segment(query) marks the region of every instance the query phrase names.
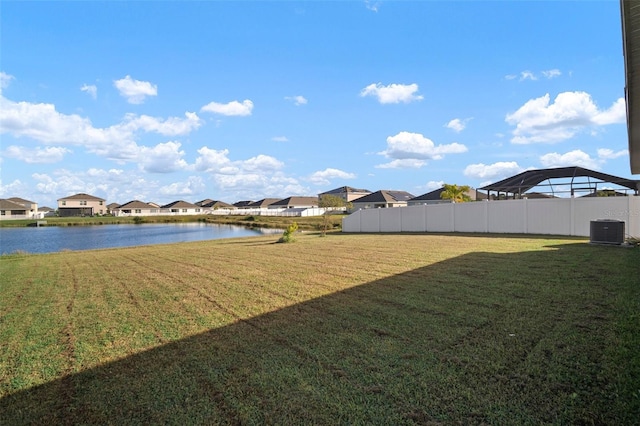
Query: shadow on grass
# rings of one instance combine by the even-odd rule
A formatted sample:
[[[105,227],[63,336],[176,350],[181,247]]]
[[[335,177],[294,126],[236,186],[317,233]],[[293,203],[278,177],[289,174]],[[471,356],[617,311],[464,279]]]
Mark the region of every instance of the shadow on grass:
[[[619,327],[627,313],[624,300],[638,300],[638,252],[571,244],[553,250],[505,254],[474,253],[369,283],[186,338],[8,396],[0,400],[0,424],[143,424],[383,424],[492,423],[505,424],[578,423],[631,424],[640,406],[629,392],[640,371],[637,352],[623,357],[625,348],[635,343],[621,341]]]

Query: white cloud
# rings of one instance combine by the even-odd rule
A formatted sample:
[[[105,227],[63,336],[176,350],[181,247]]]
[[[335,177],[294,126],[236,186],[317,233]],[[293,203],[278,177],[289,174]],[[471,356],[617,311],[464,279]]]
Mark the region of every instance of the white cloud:
[[[459,133],[466,128],[467,123],[472,119],[468,118],[463,120],[458,118],[455,118],[448,122],[445,126],[445,127],[450,129],[458,133]]]
[[[190,176],[187,181],[181,182],[175,182],[171,184],[163,186],[159,189],[159,193],[165,196],[190,196],[202,192],[206,187],[201,177],[197,176]]]
[[[308,103],[308,101],[305,97],[298,95],[299,96],[285,97],[286,100],[290,100],[291,101],[297,106],[304,105]]]
[[[375,168],[386,169],[404,169],[413,168],[415,169],[423,167],[426,163],[426,160],[412,159],[396,159],[387,163],[376,165]]]
[[[82,84],[84,85],[82,86],[81,86],[80,90],[87,93],[94,99],[98,98],[97,97],[97,86],[93,85]]]
[[[417,83],[407,85],[401,84],[392,84],[385,86],[380,83],[375,84],[371,84],[363,89],[360,94],[360,96],[375,96],[381,104],[400,103],[400,102],[407,103],[423,99],[423,96],[415,94],[419,89]]]
[[[444,154],[452,154],[463,153],[467,151],[466,146],[458,143],[454,143],[443,145],[435,145],[433,141],[417,133],[401,132],[396,135],[387,137],[387,150],[378,153],[393,160],[399,160],[380,166],[380,168],[396,168],[405,167],[418,168],[426,164],[426,160],[438,160],[444,158]]]
[[[614,102],[614,104],[608,110],[602,111],[595,115],[592,119],[593,123],[600,125],[604,125],[622,123],[626,123],[626,103],[624,98],[620,98]]]
[[[558,77],[562,74],[560,70],[556,69],[552,69],[550,70],[542,71],[543,76],[547,78],[548,79],[550,79]]]
[[[512,74],[508,75],[506,75],[505,78],[507,80],[513,80],[517,78],[519,76]]]
[[[34,104],[26,102],[14,102],[0,96],[0,134],[8,133],[18,138],[24,137],[48,144],[62,144],[82,146],[89,152],[118,161],[137,161],[141,150],[136,141],[138,131],[153,132],[168,136],[183,135],[196,129],[204,123],[195,113],[187,112],[184,118],[171,117],[165,120],[144,115],[127,114],[122,122],[106,128],[95,128],[90,120],[75,114],[65,114],[58,112],[53,104]]]
[[[271,138],[271,140],[275,142],[287,142],[289,141],[287,137],[283,136],[276,136]]]
[[[327,185],[334,179],[353,179],[357,176],[355,174],[346,172],[338,169],[331,168],[327,168],[322,171],[316,171],[310,175],[309,179],[313,184],[318,185]]]
[[[273,171],[281,169],[284,165],[282,162],[273,157],[266,155],[261,154],[251,158],[242,162],[241,165],[243,170],[250,171],[263,171],[261,172]]]
[[[597,152],[599,158],[604,160],[615,159],[629,154],[629,151],[626,149],[615,152],[613,150],[605,148],[601,148],[603,149],[598,149]]]
[[[72,152],[66,148],[58,147],[47,147],[43,148],[39,147],[32,149],[11,145],[4,151],[4,155],[9,158],[13,158],[31,164],[38,164],[55,163],[61,161],[65,154]]]
[[[599,164],[597,160],[593,159],[587,154],[580,150],[574,150],[564,154],[554,153],[556,152],[545,154],[540,157],[540,161],[543,166],[548,168],[557,167],[562,167],[577,166],[592,169],[599,169]]]
[[[1,178],[1,173],[0,175],[0,196],[4,198],[5,197],[18,196],[17,194],[24,194],[27,187],[27,185],[22,183],[21,181],[17,179],[8,184],[4,184]]]
[[[11,81],[15,79],[14,76],[8,74],[4,72],[0,72],[0,92],[2,91],[1,90],[6,88],[10,85]]]
[[[444,184],[446,182],[442,181],[429,181],[424,187],[428,192],[441,188]]]
[[[232,101],[226,104],[211,102],[201,108],[201,111],[210,112],[227,116],[247,116],[251,115],[254,104],[251,100],[245,100],[241,103],[237,101]]]
[[[232,174],[236,173],[240,170],[230,162],[232,161],[228,158],[229,151],[227,149],[221,150],[217,150],[206,147],[203,147],[197,150],[199,156],[196,160],[194,166],[196,170],[213,173]]]
[[[157,96],[157,85],[154,85],[146,81],[134,80],[128,75],[119,80],[114,80],[114,85],[117,89],[122,97],[125,97],[130,104],[142,104],[147,96]]]
[[[171,142],[161,143],[153,147],[140,147],[138,162],[139,167],[144,171],[154,173],[168,173],[180,170],[185,170],[188,166],[186,162],[183,158],[185,154],[184,150],[180,150],[181,144],[178,142]]]
[[[380,1],[365,0],[365,7],[369,10],[373,11],[374,12],[378,12],[378,9],[381,3]]]
[[[537,80],[537,78],[531,71],[525,70],[527,71],[522,71],[520,74],[520,81],[529,80],[533,80],[533,81]]]
[[[174,117],[170,117],[165,120],[158,118],[145,115],[138,116],[134,114],[127,114],[123,122],[119,127],[131,132],[139,130],[143,130],[147,132],[155,132],[167,136],[174,136],[187,134],[203,125],[203,120],[198,117],[196,113],[190,112],[185,112],[185,119]]]
[[[540,143],[550,143],[562,141],[572,137],[581,130],[591,126],[619,123],[624,123],[626,119],[623,99],[618,99],[609,110],[600,111],[587,92],[564,92],[559,94],[551,105],[549,94],[528,101],[515,112],[506,116],[505,121],[509,124],[516,126],[511,142],[517,144]]]
[[[500,177],[518,174],[525,170],[515,162],[497,162],[492,164],[486,165],[482,163],[468,165],[463,172],[465,176],[478,179],[492,179],[496,177]]]

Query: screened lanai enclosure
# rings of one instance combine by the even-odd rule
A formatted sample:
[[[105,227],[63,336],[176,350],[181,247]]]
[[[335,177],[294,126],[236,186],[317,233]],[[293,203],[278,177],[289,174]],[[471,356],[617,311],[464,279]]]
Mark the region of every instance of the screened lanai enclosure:
[[[497,182],[479,188],[477,192],[486,195],[486,199],[492,200],[507,199],[538,198],[557,198],[621,196],[638,195],[640,190],[640,180],[633,180],[615,176],[579,167],[564,167],[560,168],[529,170]]]

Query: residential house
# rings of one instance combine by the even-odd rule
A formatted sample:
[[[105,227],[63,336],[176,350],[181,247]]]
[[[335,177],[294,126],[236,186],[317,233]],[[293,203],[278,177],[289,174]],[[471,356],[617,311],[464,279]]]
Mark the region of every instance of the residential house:
[[[115,216],[147,216],[156,215],[160,214],[160,208],[144,202],[137,200],[133,200],[111,210],[112,214]]]
[[[272,203],[268,205],[268,209],[276,209],[281,208],[281,209],[304,208],[311,208],[318,207],[319,201],[317,197],[303,196],[292,196]]]
[[[196,205],[182,200],[180,200],[162,206],[160,207],[161,211],[161,214],[178,215],[192,215],[203,214],[203,210],[202,207]]]
[[[358,189],[347,186],[343,186],[329,191],[324,192],[318,195],[318,199],[324,195],[328,195],[337,196],[341,198],[347,202],[351,202],[361,197],[371,194],[371,191],[364,189]]]
[[[92,216],[98,214],[104,214],[107,212],[106,201],[107,200],[84,193],[81,193],[58,199],[58,212],[60,217],[83,216]]]
[[[14,202],[7,199],[0,199],[0,220],[21,219],[27,219],[28,217],[27,213],[28,211],[25,206]]]
[[[251,200],[242,200],[244,201],[239,201],[233,204],[233,206],[239,209],[243,209],[248,208],[247,206],[254,202]]]
[[[215,200],[209,199],[206,199],[199,201],[195,203],[194,204],[201,207],[205,204],[207,204],[212,202]]]
[[[359,198],[351,202],[354,210],[374,208],[382,208],[403,207],[407,206],[407,202],[415,196],[405,191],[389,190],[380,190]]]
[[[252,202],[247,205],[243,208],[252,209],[257,209],[268,208],[269,205],[280,200],[281,199],[275,198],[265,198],[260,200]]]
[[[113,214],[113,212],[116,208],[120,207],[120,204],[114,202],[107,205],[107,214]]]
[[[16,197],[11,197],[6,199],[17,204],[24,206],[26,213],[27,218],[39,218],[38,211],[38,204],[35,202],[27,200],[22,198]]]
[[[408,206],[422,205],[435,204],[450,203],[453,201],[449,199],[442,199],[441,196],[442,192],[446,189],[443,187],[432,191],[413,198],[407,201]],[[465,193],[470,197],[470,200],[473,200],[486,198],[486,195],[481,193],[477,193],[475,189],[471,188],[471,189]]]
[[[196,203],[196,205],[199,205],[204,208],[210,210],[225,209],[229,210],[236,209],[234,205],[226,203],[222,201],[216,200],[209,200],[208,202],[201,204]]]
[[[39,217],[50,217],[55,216],[55,212],[56,213],[54,209],[47,206],[43,206],[38,208],[38,213]]]

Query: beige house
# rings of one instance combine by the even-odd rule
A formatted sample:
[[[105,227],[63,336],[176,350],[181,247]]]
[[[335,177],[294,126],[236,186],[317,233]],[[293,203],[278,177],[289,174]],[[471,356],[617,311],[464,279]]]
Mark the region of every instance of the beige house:
[[[357,199],[367,195],[371,194],[371,191],[364,189],[358,189],[347,186],[343,186],[329,191],[318,194],[318,200],[324,195],[329,195],[336,196],[341,198],[347,202],[351,202]]]
[[[58,212],[60,217],[83,216],[90,216],[107,213],[106,200],[98,197],[83,193],[81,193],[58,199]]]
[[[111,209],[111,213],[115,216],[147,216],[156,215],[160,214],[161,209],[157,206],[152,205],[138,200],[133,200],[117,207]]]
[[[194,204],[184,201],[180,200],[161,206],[160,209],[160,213],[168,215],[190,215],[203,214],[203,208]]]
[[[318,207],[318,198],[309,196],[292,196],[272,203],[268,205],[268,209],[281,209],[304,208],[311,208]]]
[[[43,217],[38,211],[38,206],[35,202],[17,197],[12,197],[7,199],[1,199],[2,203],[0,203],[1,219],[37,219]]]
[[[27,214],[28,210],[22,205],[9,200],[10,199],[0,199],[0,220],[9,220],[26,219],[28,218]]]

